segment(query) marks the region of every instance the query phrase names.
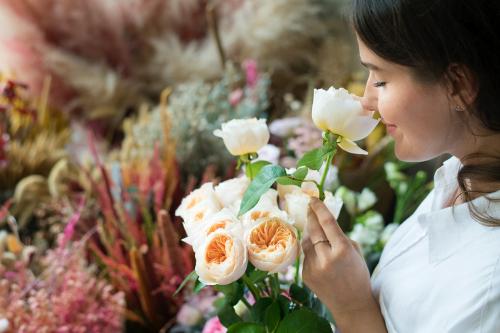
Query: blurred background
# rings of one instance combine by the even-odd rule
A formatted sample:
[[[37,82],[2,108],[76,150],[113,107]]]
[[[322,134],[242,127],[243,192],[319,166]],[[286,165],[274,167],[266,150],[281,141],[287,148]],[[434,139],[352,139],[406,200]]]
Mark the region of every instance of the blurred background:
[[[181,223],[173,214],[184,196],[205,181],[220,182],[235,175],[235,162],[212,132],[224,122],[235,118],[266,117],[272,134],[270,143],[258,154],[263,158],[290,168],[307,150],[321,145],[321,134],[310,121],[313,88],[343,87],[362,96],[366,74],[360,67],[354,35],[343,17],[350,0],[0,0],[0,332],[96,332],[219,332],[214,320],[219,293],[206,287],[201,293],[189,288],[174,297],[173,293],[194,266],[193,252],[180,241],[185,235]],[[361,244],[371,271],[391,233],[410,215],[432,186],[430,176],[440,160],[417,166],[399,162],[393,156],[392,142],[380,126],[362,144],[369,152],[367,158],[338,153],[328,187],[345,201],[339,221],[345,232]],[[2,319],[9,324],[2,331]]]

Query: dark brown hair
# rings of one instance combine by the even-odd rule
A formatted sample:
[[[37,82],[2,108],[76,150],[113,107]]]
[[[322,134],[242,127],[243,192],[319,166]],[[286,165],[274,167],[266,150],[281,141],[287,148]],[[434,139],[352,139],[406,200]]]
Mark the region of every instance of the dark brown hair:
[[[463,66],[471,73],[478,88],[478,93],[472,105],[468,105],[467,110],[471,116],[477,118],[485,129],[500,133],[500,103],[498,95],[500,91],[500,1],[484,0],[352,0],[351,21],[358,35],[368,47],[380,57],[392,62],[409,67],[413,70],[417,78],[424,80],[439,81],[449,77],[450,66],[456,64]],[[458,173],[458,181],[462,194],[469,205],[472,216],[481,223],[493,226],[500,226],[500,221],[478,210],[469,202],[476,196],[486,192],[473,187],[477,182],[488,183],[500,183],[500,158],[475,154],[467,157],[467,161]]]

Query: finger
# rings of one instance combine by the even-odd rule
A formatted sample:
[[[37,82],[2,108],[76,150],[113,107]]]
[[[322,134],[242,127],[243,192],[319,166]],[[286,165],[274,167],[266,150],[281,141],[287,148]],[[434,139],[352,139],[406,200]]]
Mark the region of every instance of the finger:
[[[314,219],[319,222],[319,226],[320,226],[324,234],[331,244],[335,244],[335,242],[345,239],[346,237],[344,233],[338,224],[336,220],[322,201],[316,198],[312,198],[309,205],[313,214],[316,218]]]
[[[325,258],[331,250],[331,245],[322,229],[320,224],[317,219],[316,215],[312,212],[310,208],[308,208],[307,230],[309,234],[309,238],[312,244],[314,251],[318,256],[318,257]]]
[[[305,238],[303,238],[301,244],[304,254],[306,255],[311,252],[312,248],[313,250],[313,245],[309,237]]]
[[[327,240],[327,238],[316,216],[310,207],[308,207],[308,213],[306,227],[307,233],[309,238],[314,245],[317,241]]]

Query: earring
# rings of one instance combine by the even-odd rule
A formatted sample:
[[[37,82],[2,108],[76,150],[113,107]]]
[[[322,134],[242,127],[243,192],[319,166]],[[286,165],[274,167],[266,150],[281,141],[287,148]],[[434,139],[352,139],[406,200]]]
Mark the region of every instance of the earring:
[[[454,107],[454,111],[458,112],[462,112],[465,111],[463,107],[458,105]]]

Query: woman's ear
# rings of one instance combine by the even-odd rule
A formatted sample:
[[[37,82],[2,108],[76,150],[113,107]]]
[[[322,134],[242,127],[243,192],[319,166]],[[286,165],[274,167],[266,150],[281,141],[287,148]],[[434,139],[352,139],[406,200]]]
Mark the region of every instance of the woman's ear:
[[[449,88],[449,94],[451,98],[451,102],[454,103],[454,108],[465,110],[475,102],[479,88],[476,78],[472,71],[464,65],[456,63],[452,63],[448,68],[446,75],[447,81]]]

